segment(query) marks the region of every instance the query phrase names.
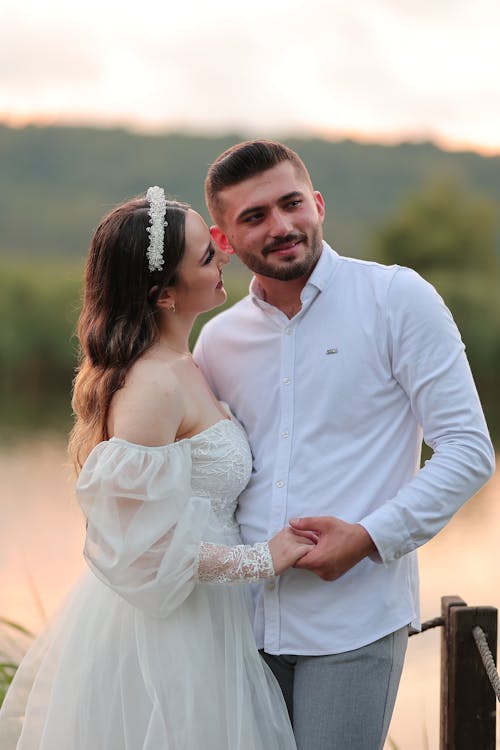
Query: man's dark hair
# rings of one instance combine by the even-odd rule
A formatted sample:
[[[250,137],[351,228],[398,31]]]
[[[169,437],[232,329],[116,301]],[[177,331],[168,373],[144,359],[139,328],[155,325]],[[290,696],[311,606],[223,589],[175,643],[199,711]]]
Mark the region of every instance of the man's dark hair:
[[[272,168],[281,163],[287,161],[291,162],[298,172],[312,185],[308,171],[297,153],[282,143],[265,140],[253,140],[243,142],[230,147],[220,155],[210,167],[205,182],[205,195],[207,206],[214,220],[218,221],[221,211],[220,192],[226,188],[233,186]]]

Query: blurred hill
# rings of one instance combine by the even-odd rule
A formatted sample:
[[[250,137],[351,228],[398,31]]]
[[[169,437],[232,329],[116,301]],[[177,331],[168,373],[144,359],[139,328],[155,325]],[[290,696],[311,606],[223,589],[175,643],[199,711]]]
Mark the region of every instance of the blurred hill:
[[[93,230],[101,216],[118,202],[142,192],[151,184],[164,185],[170,196],[187,200],[208,219],[203,196],[203,182],[208,166],[224,148],[242,139],[235,133],[220,137],[201,137],[176,134],[156,136],[135,134],[126,131],[70,127],[29,127],[14,129],[0,125],[0,257],[4,259],[22,258],[43,260],[64,257],[83,260]],[[471,152],[453,153],[444,151],[429,143],[388,146],[306,139],[286,139],[287,143],[301,155],[310,171],[315,187],[321,190],[327,202],[326,239],[342,254],[357,257],[371,257],[370,239],[374,230],[412,193],[430,180],[447,179],[500,205],[500,157],[484,157]],[[497,252],[500,257],[500,240],[497,236]]]

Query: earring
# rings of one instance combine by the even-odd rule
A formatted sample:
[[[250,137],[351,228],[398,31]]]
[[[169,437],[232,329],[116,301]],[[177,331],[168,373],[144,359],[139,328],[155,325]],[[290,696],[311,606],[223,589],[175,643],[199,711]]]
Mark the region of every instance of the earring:
[[[171,312],[175,312],[175,305],[176,304],[172,303],[167,307],[167,311]]]

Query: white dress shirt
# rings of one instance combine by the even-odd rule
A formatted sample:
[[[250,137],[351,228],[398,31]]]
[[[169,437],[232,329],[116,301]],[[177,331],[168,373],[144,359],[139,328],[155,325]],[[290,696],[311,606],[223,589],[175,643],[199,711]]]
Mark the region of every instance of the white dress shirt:
[[[494,467],[494,454],[460,335],[447,308],[433,287],[412,270],[340,257],[324,242],[322,254],[301,295],[302,309],[291,319],[264,300],[255,278],[248,296],[212,320],[203,328],[194,355],[218,398],[226,401],[249,435],[254,462],[251,480],[239,499],[238,519],[245,543],[267,540],[293,517],[331,515],[364,525],[380,553],[377,559],[366,558],[336,581],[327,583],[308,571],[292,569],[256,590],[255,632],[258,646],[270,653],[321,655],[359,648],[409,623],[419,627],[417,548],[434,536],[469,497],[490,477]],[[435,453],[419,471],[422,435]]]

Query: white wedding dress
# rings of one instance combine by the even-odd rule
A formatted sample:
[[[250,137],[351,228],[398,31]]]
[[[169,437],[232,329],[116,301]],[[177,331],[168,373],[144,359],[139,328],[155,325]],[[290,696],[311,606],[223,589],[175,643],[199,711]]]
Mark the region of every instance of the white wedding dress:
[[[251,474],[251,456],[244,431],[235,420],[223,419],[194,437],[161,447],[142,447],[114,438],[96,445],[86,462],[77,482],[77,496],[88,521],[85,554],[90,567],[70,593],[59,612],[34,643],[17,672],[0,713],[0,748],[4,750],[254,750],[294,750],[295,744],[280,689],[256,650],[251,624],[249,589],[245,582],[270,575],[268,546],[242,547],[234,515],[237,498]]]

